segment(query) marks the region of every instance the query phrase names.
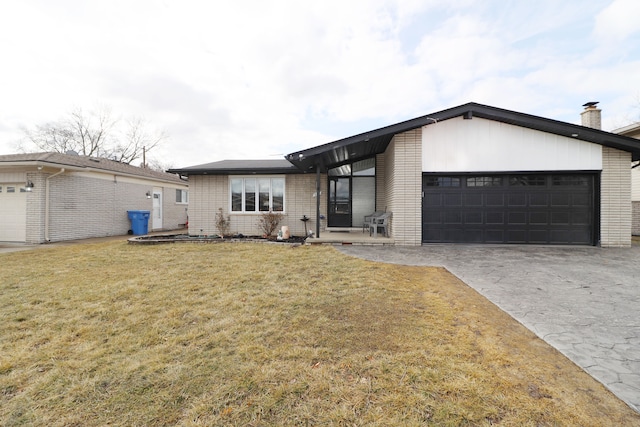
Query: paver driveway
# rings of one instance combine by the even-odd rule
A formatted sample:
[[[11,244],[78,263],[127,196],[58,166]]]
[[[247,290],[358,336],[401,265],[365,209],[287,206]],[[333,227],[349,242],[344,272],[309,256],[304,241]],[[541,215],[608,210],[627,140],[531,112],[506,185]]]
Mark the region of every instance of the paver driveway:
[[[376,261],[410,265],[443,266],[579,365],[637,411],[640,411],[640,247],[607,249],[592,247],[564,247],[464,245],[429,245],[420,247],[386,247],[342,246],[338,247],[343,253]]]

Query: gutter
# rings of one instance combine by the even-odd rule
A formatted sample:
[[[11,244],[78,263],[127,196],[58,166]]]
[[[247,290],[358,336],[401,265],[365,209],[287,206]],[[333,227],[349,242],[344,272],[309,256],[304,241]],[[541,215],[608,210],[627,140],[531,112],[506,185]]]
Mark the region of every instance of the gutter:
[[[51,175],[46,178],[45,195],[45,241],[50,243],[49,231],[49,227],[50,195],[50,179],[61,174],[65,173],[65,168],[61,168],[57,173]]]

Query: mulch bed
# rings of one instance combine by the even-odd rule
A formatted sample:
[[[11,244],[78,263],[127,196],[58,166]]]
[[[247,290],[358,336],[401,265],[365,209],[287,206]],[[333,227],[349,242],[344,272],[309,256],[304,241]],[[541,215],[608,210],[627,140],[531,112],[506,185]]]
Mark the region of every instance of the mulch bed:
[[[128,244],[154,244],[177,243],[220,243],[243,242],[275,243],[296,244],[304,244],[306,238],[298,236],[292,236],[287,239],[278,239],[274,236],[267,237],[257,236],[248,236],[241,234],[230,236],[226,236],[223,238],[219,236],[193,236],[185,234],[178,234],[174,235],[153,235],[137,236],[128,240]]]

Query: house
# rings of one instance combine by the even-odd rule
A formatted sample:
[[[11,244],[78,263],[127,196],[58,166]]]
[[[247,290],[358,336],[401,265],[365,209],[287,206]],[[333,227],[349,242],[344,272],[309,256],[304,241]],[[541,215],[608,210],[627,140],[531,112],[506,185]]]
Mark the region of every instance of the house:
[[[0,155],[0,241],[11,242],[41,243],[117,235],[126,235],[132,227],[127,214],[127,210],[147,210],[151,212],[148,225],[149,230],[164,230],[182,228],[187,222],[188,183],[178,176],[133,166],[106,159],[59,153],[31,153],[27,154]]]
[[[640,162],[634,162],[632,165],[632,173],[631,171],[632,179],[631,191],[632,209],[632,235],[640,235]],[[640,139],[640,122],[636,122],[636,123],[614,130],[613,133],[630,137],[637,139]]]
[[[258,234],[257,221],[261,213],[271,210],[284,213],[284,222],[294,235],[301,235],[307,225],[318,235],[334,230],[359,229],[365,215],[377,210],[392,212],[390,232],[396,245],[420,245],[424,243],[495,243],[627,246],[631,245],[630,163],[640,159],[640,141],[593,128],[588,122],[600,112],[594,105],[586,105],[582,126],[475,103],[469,103],[290,154],[283,160],[245,161],[224,161],[170,170],[189,178],[191,195],[189,233],[194,234],[216,234],[215,215],[219,208],[230,215],[232,231],[245,234]]]

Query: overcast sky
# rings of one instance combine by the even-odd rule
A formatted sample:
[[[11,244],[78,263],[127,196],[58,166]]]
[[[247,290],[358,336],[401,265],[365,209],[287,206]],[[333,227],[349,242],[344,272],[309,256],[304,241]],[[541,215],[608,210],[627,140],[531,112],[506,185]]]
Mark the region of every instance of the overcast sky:
[[[578,124],[583,102],[600,101],[605,131],[640,121],[640,0],[468,0],[325,0],[321,1],[267,0],[202,1],[187,0],[0,0],[0,154],[16,153],[16,143],[23,135],[19,128],[59,120],[78,107],[88,112],[100,105],[110,107],[115,116],[141,116],[171,136],[152,156],[167,166],[184,167],[226,159],[280,158],[285,154],[469,102],[476,102]]]

